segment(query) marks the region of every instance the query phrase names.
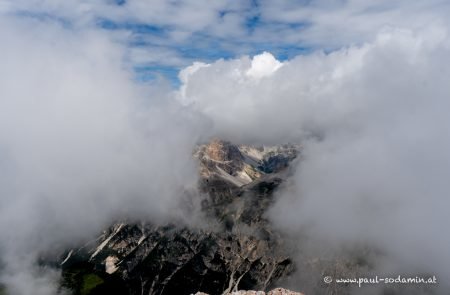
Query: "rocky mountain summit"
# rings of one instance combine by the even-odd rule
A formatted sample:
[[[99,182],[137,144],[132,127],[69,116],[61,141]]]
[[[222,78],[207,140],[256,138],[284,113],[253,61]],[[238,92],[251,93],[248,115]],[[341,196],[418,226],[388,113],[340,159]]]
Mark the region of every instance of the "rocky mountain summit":
[[[201,210],[205,217],[206,226],[197,228],[171,223],[159,225],[144,221],[134,222],[124,221],[116,223],[106,230],[95,240],[67,251],[61,257],[59,262],[63,271],[63,279],[62,286],[71,290],[76,294],[194,294],[201,291],[210,294],[237,294],[238,290],[257,290],[264,291],[273,289],[279,280],[289,275],[294,269],[293,262],[284,249],[283,240],[266,219],[264,213],[273,200],[273,193],[283,180],[286,168],[298,155],[300,147],[295,145],[288,145],[269,147],[257,147],[242,145],[235,145],[229,142],[216,139],[207,144],[198,146],[194,155],[199,160],[200,178],[198,197],[201,201]],[[272,291],[267,294],[298,294],[296,293],[276,293]]]
[[[201,168],[201,176],[205,179],[215,176],[226,180],[239,187],[250,183],[258,179],[267,174],[273,174],[281,171],[288,166],[291,161],[296,158],[300,147],[299,145],[287,145],[268,147],[256,147],[245,145],[241,145],[237,146],[225,141],[214,139],[209,144],[200,146],[196,152],[196,157],[200,160]]]

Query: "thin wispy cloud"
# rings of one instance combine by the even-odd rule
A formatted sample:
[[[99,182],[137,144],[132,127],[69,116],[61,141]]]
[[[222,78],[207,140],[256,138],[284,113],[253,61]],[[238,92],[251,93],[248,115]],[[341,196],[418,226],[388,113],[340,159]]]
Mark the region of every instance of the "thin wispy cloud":
[[[196,60],[212,61],[221,57],[229,58],[247,54],[256,54],[267,49],[281,59],[291,58],[296,55],[318,49],[332,50],[352,44],[361,44],[374,38],[379,29],[404,26],[416,29],[432,23],[441,22],[446,23],[450,5],[445,1],[364,1],[215,1],[133,1],[100,1],[96,2],[84,1],[5,1],[1,7],[3,13],[33,18],[46,22],[58,22],[66,24],[76,31],[91,28],[108,30],[133,49],[129,51],[129,60],[139,66],[149,65],[155,69],[159,66],[170,66],[178,70]],[[171,74],[170,79],[176,79],[176,75]],[[147,60],[144,53],[148,49]]]

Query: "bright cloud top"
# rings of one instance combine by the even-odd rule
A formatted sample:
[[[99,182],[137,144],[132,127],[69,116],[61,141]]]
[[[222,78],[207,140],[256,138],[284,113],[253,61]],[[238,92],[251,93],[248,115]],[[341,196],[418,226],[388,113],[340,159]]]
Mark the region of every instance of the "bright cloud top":
[[[35,19],[40,21],[58,23],[73,30],[81,30],[99,28],[106,31],[116,40],[128,45],[126,59],[132,66],[137,67],[141,76],[163,74],[175,80],[177,71],[195,61],[212,62],[217,59],[238,57],[243,55],[269,51],[282,60],[290,59],[301,53],[309,52],[319,49],[335,50],[348,45],[360,45],[375,38],[379,31],[399,27],[407,27],[415,30],[434,24],[448,25],[448,16],[450,12],[450,2],[437,0],[401,1],[376,0],[328,1],[275,1],[259,0],[229,1],[225,0],[215,1],[193,0],[171,1],[153,0],[149,1],[133,0],[120,1],[108,0],[95,1],[3,0],[0,5],[0,14]]]
[[[249,77],[260,78],[272,75],[275,72],[284,64],[275,59],[273,55],[267,52],[262,53],[253,57],[250,69],[246,73]]]
[[[328,54],[320,52],[295,58],[270,74],[255,80],[245,74],[254,70],[255,60],[268,55],[224,61],[220,60],[206,67],[201,67],[184,76],[183,97],[193,108],[213,119],[216,133],[233,140],[266,143],[293,141],[302,143],[304,147],[303,155],[292,181],[281,194],[271,213],[273,220],[282,228],[294,235],[306,232],[321,241],[326,240],[332,249],[344,245],[369,244],[385,253],[400,271],[438,273],[442,278],[450,275],[448,268],[450,239],[440,231],[448,221],[449,194],[450,188],[447,178],[450,173],[450,140],[448,110],[450,106],[449,98],[450,40],[447,27],[431,26],[420,30],[395,29],[380,33],[374,41],[361,46],[350,47]]]

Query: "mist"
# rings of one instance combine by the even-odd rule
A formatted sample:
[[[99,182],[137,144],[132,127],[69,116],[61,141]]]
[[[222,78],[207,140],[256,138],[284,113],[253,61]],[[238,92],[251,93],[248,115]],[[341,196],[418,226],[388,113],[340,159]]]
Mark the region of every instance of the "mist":
[[[186,217],[179,204],[187,190],[195,188],[197,168],[192,156],[192,151],[199,138],[207,129],[201,115],[196,116],[174,100],[170,89],[163,81],[155,85],[139,85],[123,62],[124,46],[113,41],[107,34],[93,30],[70,30],[58,23],[32,20],[25,21],[4,17],[0,23],[0,115],[0,232],[1,282],[7,286],[11,294],[56,294],[58,274],[37,268],[36,260],[43,251],[50,252],[91,237],[119,218],[147,219],[157,223]]]
[[[59,275],[55,270],[43,269],[36,262],[42,252],[61,248],[92,236],[115,220],[126,217],[161,222],[194,218],[182,210],[180,203],[186,190],[195,189],[197,169],[192,153],[195,145],[214,135],[237,143],[264,144],[301,143],[303,152],[293,168],[293,175],[280,189],[268,216],[278,229],[288,234],[294,242],[306,237],[305,248],[321,249],[315,255],[368,244],[384,255],[375,258],[376,270],[402,274],[432,273],[437,276],[442,289],[449,287],[443,279],[450,276],[450,239],[443,230],[448,223],[450,159],[449,102],[450,41],[447,26],[437,23],[413,29],[405,27],[384,28],[364,43],[328,52],[315,51],[280,62],[269,52],[232,59],[220,59],[211,63],[199,62],[180,70],[180,87],[175,90],[163,79],[144,84],[134,79],[131,66],[124,63],[127,47],[107,32],[89,27],[73,29],[58,21],[3,17],[0,21],[0,251],[1,280],[11,294],[56,294]]]
[[[432,25],[418,30],[396,28],[380,32],[375,39],[360,46],[351,46],[328,54],[317,52],[286,61],[280,66],[268,52],[258,58],[265,57],[265,74],[256,78],[249,74],[261,60],[249,57],[233,60],[221,60],[209,65],[196,66],[183,73],[185,82],[180,95],[182,100],[215,120],[215,132],[238,141],[247,140],[260,143],[295,142],[303,144],[302,154],[292,178],[278,191],[277,200],[268,216],[279,229],[288,234],[297,244],[297,263],[307,255],[332,258],[343,250],[367,246],[382,254],[373,259],[372,273],[383,275],[431,274],[437,276],[442,290],[449,287],[444,278],[450,277],[450,240],[443,230],[448,222],[450,161],[449,105],[449,41],[447,28],[437,25]],[[304,291],[306,280],[297,280],[297,287]],[[297,276],[310,276],[300,270]]]

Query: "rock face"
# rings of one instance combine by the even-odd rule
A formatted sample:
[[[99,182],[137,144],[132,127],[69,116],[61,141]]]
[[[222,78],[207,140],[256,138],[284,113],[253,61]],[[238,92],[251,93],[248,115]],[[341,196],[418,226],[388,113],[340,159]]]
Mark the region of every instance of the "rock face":
[[[301,147],[298,145],[286,145],[270,147],[256,147],[244,145],[237,146],[225,141],[214,139],[210,144],[204,145],[199,147],[196,152],[196,157],[200,160],[201,166],[201,176],[206,179],[213,177],[218,177],[239,187],[250,183],[258,179],[267,174],[274,174],[279,172],[286,168],[292,160],[296,158]]]
[[[202,210],[210,224],[215,226],[195,229],[169,224],[157,226],[148,222],[121,222],[112,226],[95,240],[81,247],[76,247],[63,255],[60,260],[63,271],[63,286],[72,290],[77,294],[193,294],[197,292],[212,294],[251,294],[249,293],[230,293],[240,290],[268,290],[281,278],[286,276],[293,271],[294,266],[284,250],[281,238],[271,227],[263,214],[271,203],[273,192],[281,182],[283,170],[297,155],[299,147],[295,146],[263,147],[237,146],[221,140],[213,140],[210,144],[199,146],[195,154],[199,160],[201,178],[199,186],[201,194],[205,196],[202,202]],[[300,294],[298,293],[283,293],[273,290],[266,294]]]
[[[237,291],[225,294],[223,295],[303,295],[302,293],[296,292],[281,288],[277,288],[265,293],[267,292],[261,291]],[[194,295],[210,295],[202,292],[199,292]]]

